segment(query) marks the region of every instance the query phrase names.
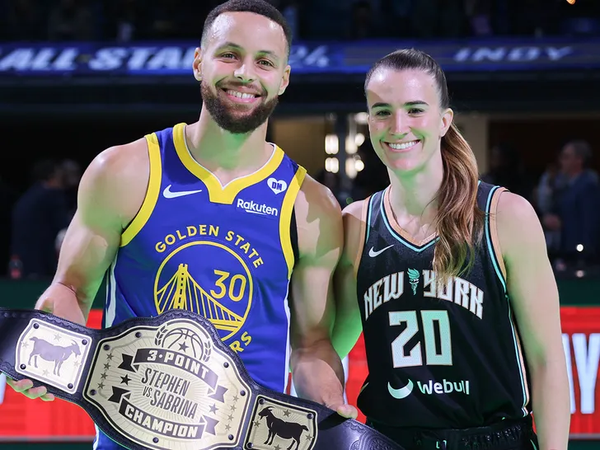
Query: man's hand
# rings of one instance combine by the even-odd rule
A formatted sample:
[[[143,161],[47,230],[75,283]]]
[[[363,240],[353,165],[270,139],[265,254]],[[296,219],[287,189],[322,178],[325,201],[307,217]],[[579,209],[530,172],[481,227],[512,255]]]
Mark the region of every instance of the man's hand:
[[[13,380],[7,376],[6,380],[8,385],[17,392],[21,393],[27,397],[31,399],[39,398],[44,401],[51,401],[55,400],[55,396],[47,391],[46,387],[42,386],[37,387],[33,388],[34,382],[28,379],[25,379],[17,381]]]
[[[358,412],[357,408],[349,404],[340,404],[342,405],[331,406],[330,409],[332,409],[336,411],[339,415],[345,418],[356,419],[358,416]]]

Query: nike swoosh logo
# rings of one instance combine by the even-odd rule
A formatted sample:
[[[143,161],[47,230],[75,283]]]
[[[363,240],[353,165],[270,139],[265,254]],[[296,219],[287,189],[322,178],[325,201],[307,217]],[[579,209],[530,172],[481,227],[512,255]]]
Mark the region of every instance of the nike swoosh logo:
[[[373,258],[379,255],[388,249],[394,246],[393,244],[391,245],[389,245],[389,246],[377,251],[376,252],[373,246],[369,251],[369,256]]]
[[[406,386],[403,387],[398,389],[393,388],[389,382],[388,383],[388,390],[391,396],[396,399],[401,399],[405,398],[409,395],[410,395],[414,387],[412,380],[409,380]]]
[[[172,192],[171,190],[171,186],[173,185],[169,185],[164,189],[163,194],[163,196],[168,199],[176,198],[180,197],[194,194],[202,192],[202,190],[182,191]]]

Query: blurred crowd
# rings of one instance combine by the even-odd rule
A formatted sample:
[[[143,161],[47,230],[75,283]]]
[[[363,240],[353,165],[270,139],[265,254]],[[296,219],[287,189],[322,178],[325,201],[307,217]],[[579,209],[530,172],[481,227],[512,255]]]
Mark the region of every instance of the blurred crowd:
[[[577,0],[574,6],[563,0],[299,0],[269,0],[282,11],[293,28],[295,39],[306,40],[333,39],[434,38],[505,36],[600,36],[600,0]],[[199,39],[206,14],[223,0],[186,1],[182,0],[0,0],[0,41],[117,41]],[[519,153],[512,145],[501,143],[490,148],[489,171],[481,176],[483,180],[504,186],[528,199],[536,208],[545,231],[548,248],[556,270],[563,270],[570,265],[600,265],[600,176],[592,168],[593,150],[587,142],[575,140],[562,146],[558,155],[537,181],[520,162]],[[55,269],[61,240],[76,208],[76,192],[82,169],[75,161],[43,160],[33,166],[31,184],[25,192],[18,192],[0,180],[0,264],[11,278],[51,276]],[[387,179],[380,163],[364,152],[365,167],[348,193],[334,174],[324,172],[320,180],[330,186],[343,204],[350,197],[358,199],[384,187]]]
[[[283,12],[294,31],[294,38],[302,40],[322,40],[396,38],[443,38],[505,36],[600,36],[600,3],[596,0],[577,0],[573,6],[564,0],[296,0],[268,0]],[[223,0],[186,1],[182,0],[0,0],[0,41],[119,41],[198,39],[201,33],[203,21],[207,13]]]
[[[520,161],[519,154],[511,145],[501,144],[492,148],[489,173],[482,176],[482,180],[507,187],[511,191],[528,199],[536,208],[545,233],[548,251],[556,271],[563,271],[569,268],[581,269],[600,264],[600,177],[592,167],[593,150],[588,142],[581,140],[572,140],[563,145],[556,159],[551,162],[537,182],[529,176]]]
[[[557,272],[568,270],[596,267],[600,264],[600,175],[592,168],[593,148],[584,140],[574,140],[565,143],[539,179],[535,179],[523,165],[516,149],[508,143],[501,143],[490,148],[489,170],[480,177],[484,181],[503,186],[529,200],[537,210],[545,233],[548,251]],[[53,276],[62,239],[76,209],[77,191],[82,171],[79,164],[71,160],[42,160],[33,165],[31,185],[20,194],[0,181],[0,237],[0,256],[10,278],[43,278]],[[317,178],[332,189],[342,204],[347,203],[350,196],[356,201],[386,186],[388,182],[383,165],[364,149],[362,157],[365,161],[365,170],[360,173],[351,189],[351,194],[345,192],[336,175],[325,171]]]
[[[24,192],[20,192],[0,179],[0,256],[10,278],[42,278],[51,277],[56,269],[59,249],[65,232],[75,213],[77,201],[77,191],[82,172],[80,164],[72,160],[61,160],[43,159],[32,165],[30,185]]]

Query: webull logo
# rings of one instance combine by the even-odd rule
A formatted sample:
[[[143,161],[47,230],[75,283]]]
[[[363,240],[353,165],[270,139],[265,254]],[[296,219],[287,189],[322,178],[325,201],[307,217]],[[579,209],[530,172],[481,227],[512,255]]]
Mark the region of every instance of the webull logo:
[[[466,395],[470,395],[470,384],[469,380],[461,380],[456,382],[443,379],[440,383],[433,380],[423,383],[419,381],[416,382],[416,386],[421,393],[425,395],[438,395],[455,393],[462,393]],[[409,396],[413,392],[415,385],[412,380],[408,380],[408,383],[403,387],[399,388],[395,388],[388,382],[388,391],[392,397],[400,400]]]
[[[279,212],[278,209],[271,207],[265,204],[259,204],[252,201],[246,201],[242,199],[237,199],[237,207],[242,209],[249,213],[264,215],[276,216],[277,218]]]
[[[417,381],[417,385],[419,389],[422,393],[426,395],[443,394],[448,394],[456,392],[465,394],[470,396],[470,384],[469,380],[461,380],[457,382],[449,381],[443,378],[442,382],[435,382],[432,380],[426,383],[422,383]]]

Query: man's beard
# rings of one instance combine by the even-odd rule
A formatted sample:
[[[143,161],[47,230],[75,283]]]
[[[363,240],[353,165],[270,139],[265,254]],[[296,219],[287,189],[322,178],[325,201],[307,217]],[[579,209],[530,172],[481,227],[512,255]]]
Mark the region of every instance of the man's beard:
[[[238,116],[230,111],[232,108],[226,105],[219,99],[218,94],[214,94],[210,89],[206,83],[202,80],[201,85],[201,94],[204,104],[208,111],[220,128],[234,134],[245,134],[254,130],[263,124],[270,117],[278,103],[278,95],[270,100],[264,101],[247,114]]]

